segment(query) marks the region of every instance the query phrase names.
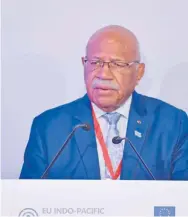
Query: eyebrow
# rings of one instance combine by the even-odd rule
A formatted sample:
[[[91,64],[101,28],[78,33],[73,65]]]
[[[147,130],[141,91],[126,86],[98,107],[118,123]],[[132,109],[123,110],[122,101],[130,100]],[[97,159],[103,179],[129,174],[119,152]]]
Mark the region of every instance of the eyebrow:
[[[123,62],[127,62],[125,60],[118,58],[110,58],[110,60]],[[100,59],[98,60],[104,59],[102,57],[94,56],[90,59]]]
[[[91,59],[101,59],[101,57],[96,56],[92,56],[94,57],[91,57]]]
[[[125,60],[117,58],[113,58],[110,60],[122,62],[127,62]]]

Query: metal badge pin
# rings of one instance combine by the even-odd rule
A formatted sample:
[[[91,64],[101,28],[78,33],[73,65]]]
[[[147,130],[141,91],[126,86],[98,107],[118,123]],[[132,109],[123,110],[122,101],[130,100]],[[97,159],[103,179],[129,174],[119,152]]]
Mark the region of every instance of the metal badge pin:
[[[139,137],[140,139],[142,136],[142,134],[136,130],[134,132],[135,136]]]

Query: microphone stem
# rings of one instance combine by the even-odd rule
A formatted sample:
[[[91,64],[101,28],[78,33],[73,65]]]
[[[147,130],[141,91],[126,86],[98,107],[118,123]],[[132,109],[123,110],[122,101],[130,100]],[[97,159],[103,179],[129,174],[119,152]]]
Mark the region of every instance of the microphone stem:
[[[132,148],[135,152],[137,156],[143,164],[148,172],[149,172],[150,176],[154,179],[152,180],[156,180],[152,173],[145,163],[141,156],[140,156],[135,148],[132,144],[130,140],[126,138],[124,139],[127,140],[131,146]]]
[[[69,141],[72,137],[76,129],[80,127],[78,126],[73,129],[73,130],[69,135],[66,140],[64,144],[57,153],[50,164],[46,169],[42,176],[41,175],[41,179],[47,178],[46,177],[50,169],[53,165],[57,159],[64,149]]]

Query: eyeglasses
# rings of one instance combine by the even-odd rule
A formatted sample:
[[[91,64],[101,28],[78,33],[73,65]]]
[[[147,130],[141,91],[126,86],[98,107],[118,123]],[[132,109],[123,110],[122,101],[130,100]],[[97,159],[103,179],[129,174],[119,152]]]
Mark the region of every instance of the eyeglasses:
[[[127,63],[126,63],[122,61],[113,60],[111,61],[104,61],[100,59],[95,59],[89,60],[86,56],[84,59],[85,66],[89,71],[93,71],[98,69],[104,67],[104,64],[108,64],[108,68],[109,68],[111,72],[120,72],[131,67],[134,64],[139,64],[139,61],[134,61]]]

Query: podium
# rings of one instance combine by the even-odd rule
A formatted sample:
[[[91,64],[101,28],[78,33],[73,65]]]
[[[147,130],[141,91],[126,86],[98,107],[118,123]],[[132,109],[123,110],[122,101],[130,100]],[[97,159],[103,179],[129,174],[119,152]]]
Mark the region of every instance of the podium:
[[[82,216],[141,216],[145,217],[154,216],[188,216],[188,181],[127,181],[99,180],[95,181],[85,180],[1,180],[2,188],[2,211],[1,216]]]

